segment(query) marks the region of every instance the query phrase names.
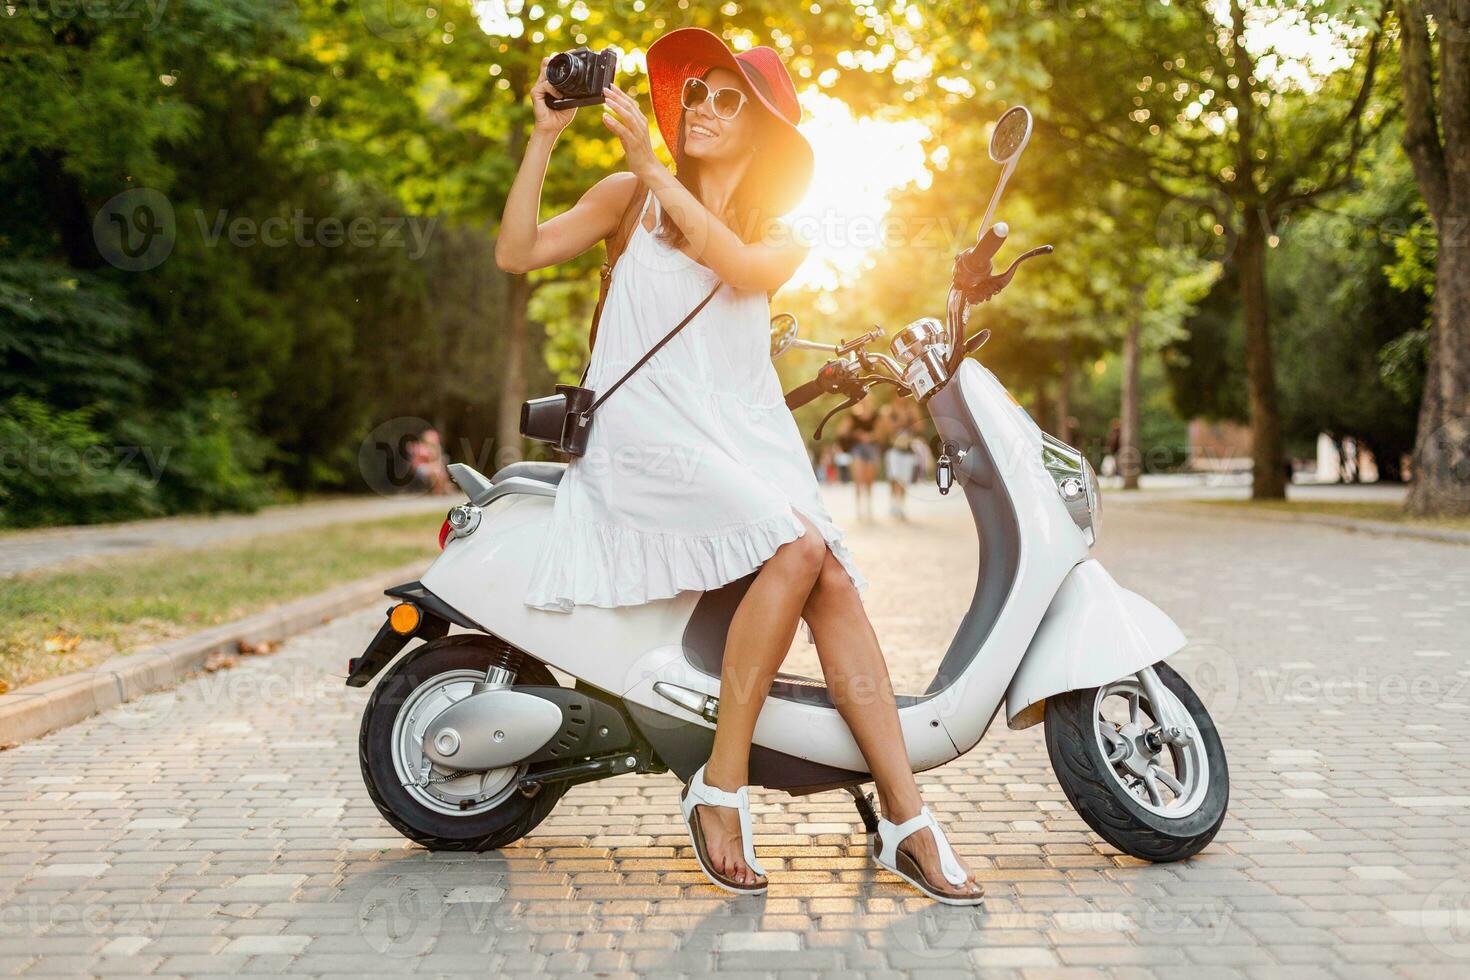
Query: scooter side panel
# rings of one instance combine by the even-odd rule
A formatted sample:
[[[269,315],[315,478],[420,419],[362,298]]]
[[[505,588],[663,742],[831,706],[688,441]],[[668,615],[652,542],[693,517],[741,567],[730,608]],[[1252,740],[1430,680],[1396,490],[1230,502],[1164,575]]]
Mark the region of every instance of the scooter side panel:
[[[480,527],[469,537],[453,540],[421,579],[426,587],[486,629],[545,662],[605,691],[619,693],[629,687],[631,668],[649,653],[666,650],[682,656],[682,632],[701,593],[688,591],[669,598],[617,609],[578,605],[566,613],[535,609],[522,601],[548,530],[554,497],[516,493],[493,501],[483,512]]]
[[[788,755],[838,769],[867,773],[869,768],[846,723],[835,709],[769,697],[762,705],[752,742]],[[680,653],[656,651],[641,659],[630,673],[630,685],[620,692],[626,701],[647,707],[680,725],[693,724],[712,729],[711,724],[697,714],[674,704],[653,690],[654,683],[661,681],[718,698],[719,680],[697,669]],[[899,708],[899,717],[912,768],[917,771],[930,769],[955,759],[956,750],[940,721],[933,699]]]
[[[1077,565],[1065,580],[1047,612],[1012,681],[1006,697],[1008,725],[1021,729],[1042,720],[1039,712],[1021,713],[1046,698],[1067,691],[1100,686],[1166,659],[1184,647],[1187,639],[1171,618],[1146,599],[1118,585],[1097,560],[1086,560]]]
[[[972,359],[962,363],[954,383],[931,402],[931,413],[942,436],[963,446],[972,441],[971,426],[983,439],[994,470],[969,471],[967,458],[960,470],[967,494],[1005,493],[1016,519],[1019,553],[1010,590],[992,624],[962,622],[957,640],[985,631],[976,651],[956,651],[963,665],[954,680],[937,691],[934,698],[944,725],[961,755],[978,743],[1003,702],[1006,691],[1051,602],[1071,569],[1087,555],[1087,541],[1065,510],[1054,483],[1042,465],[1040,432],[1015,404],[996,377]],[[943,398],[957,386],[960,398]]]

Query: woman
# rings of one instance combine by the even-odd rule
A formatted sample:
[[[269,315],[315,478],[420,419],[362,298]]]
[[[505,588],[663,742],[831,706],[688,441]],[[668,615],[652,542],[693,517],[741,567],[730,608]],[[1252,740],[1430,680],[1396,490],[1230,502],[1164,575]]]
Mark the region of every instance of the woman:
[[[685,589],[708,591],[758,571],[729,627],[713,753],[680,795],[700,869],[718,886],[742,894],[763,894],[767,882],[752,849],[746,782],[755,721],[802,618],[811,631],[831,693],[875,777],[884,815],[880,861],[940,901],[974,903],[981,892],[924,807],[909,765],[886,668],[859,594],[866,586],[821,499],[815,477],[769,356],[769,292],[788,281],[806,255],[806,247],[771,233],[768,222],[797,204],[811,178],[812,150],[795,126],[800,117],[793,84],[775,51],[762,46],[735,55],[711,32],[687,27],[662,36],[647,51],[650,93],[661,134],[675,154],[677,177],[658,161],[639,103],[618,87],[608,86],[602,123],[621,141],[629,171],[602,178],[567,212],[537,224],[539,190],[552,145],[576,111],[548,109],[545,63],[531,93],[536,123],[506,205],[496,256],[501,269],[521,273],[571,259],[612,233],[630,203],[641,213],[609,285],[586,385],[599,391],[622,374],[717,284],[723,283],[707,306],[599,409],[586,454],[570,462],[554,502],[551,530],[524,599],[532,607],[562,613],[583,602],[611,608],[670,597]],[[648,189],[641,204],[632,198],[636,187]]]
[[[879,448],[876,429],[878,421],[877,414],[865,400],[852,408],[846,421],[846,430],[851,441],[852,475],[855,491],[856,512],[860,521],[872,522],[872,491],[878,470]]]
[[[910,418],[904,402],[894,402],[889,404],[892,414],[890,421],[891,433],[884,455],[884,465],[890,489],[890,514],[900,520],[907,520],[904,508],[908,486],[914,482],[918,460],[913,448],[918,421]]]

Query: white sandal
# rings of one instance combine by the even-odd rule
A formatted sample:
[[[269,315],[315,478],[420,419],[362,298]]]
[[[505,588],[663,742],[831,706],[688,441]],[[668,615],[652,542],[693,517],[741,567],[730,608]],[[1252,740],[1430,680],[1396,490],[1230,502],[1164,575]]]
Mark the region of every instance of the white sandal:
[[[707,785],[704,780],[704,768],[703,764],[693,775],[681,793],[681,807],[696,859],[702,871],[715,886],[736,894],[747,895],[761,895],[767,891],[767,881],[755,886],[743,884],[720,873],[711,866],[707,853],[701,824],[695,808],[701,805],[731,808],[738,810],[745,864],[757,875],[765,879],[767,875],[756,859],[753,846],[751,818],[748,800],[748,786],[741,786],[736,792],[728,792]]]
[[[936,889],[915,860],[906,852],[899,850],[899,845],[911,835],[926,828],[930,829],[937,846],[944,879],[956,888],[964,886],[968,878],[959,864],[943,831],[925,805],[918,816],[897,825],[879,817],[877,833],[872,840],[871,852],[874,860],[881,867],[897,875],[932,899],[944,904],[962,906],[971,906],[983,903],[983,890],[971,896],[958,896]]]

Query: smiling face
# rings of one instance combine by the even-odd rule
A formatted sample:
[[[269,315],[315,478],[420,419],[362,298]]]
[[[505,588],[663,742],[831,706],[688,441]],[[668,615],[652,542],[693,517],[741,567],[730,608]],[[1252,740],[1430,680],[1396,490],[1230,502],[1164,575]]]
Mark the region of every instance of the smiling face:
[[[736,88],[745,94],[747,100],[733,119],[723,119],[715,114],[712,99],[708,99],[696,109],[682,111],[684,153],[702,161],[737,160],[746,153],[758,123],[757,114],[760,110],[744,78],[737,73],[722,67],[712,69],[702,77],[712,91],[727,87]]]

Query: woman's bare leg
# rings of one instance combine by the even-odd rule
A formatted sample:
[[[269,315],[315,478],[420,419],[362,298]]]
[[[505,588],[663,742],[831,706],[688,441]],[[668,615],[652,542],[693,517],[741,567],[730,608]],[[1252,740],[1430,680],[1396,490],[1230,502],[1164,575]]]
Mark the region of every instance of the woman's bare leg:
[[[826,682],[836,706],[854,736],[874,778],[884,817],[895,824],[919,815],[923,802],[909,762],[887,667],[876,636],[849,575],[830,551],[826,551],[823,565],[801,614],[811,627]],[[919,833],[909,836],[900,847],[915,858],[929,880],[955,895],[965,894],[967,889],[951,886],[942,875],[937,847],[931,834]],[[973,883],[976,879],[964,861],[955,855]]]
[[[749,782],[749,758],[756,721],[775,677],[790,648],[803,606],[814,585],[827,550],[820,531],[803,516],[805,535],[781,546],[762,566],[738,607],[729,628],[722,668],[718,720],[712,752],[704,770],[707,785],[732,792]],[[747,884],[761,882],[744,861],[737,811],[728,808],[702,806],[697,808],[711,863],[721,873]]]

